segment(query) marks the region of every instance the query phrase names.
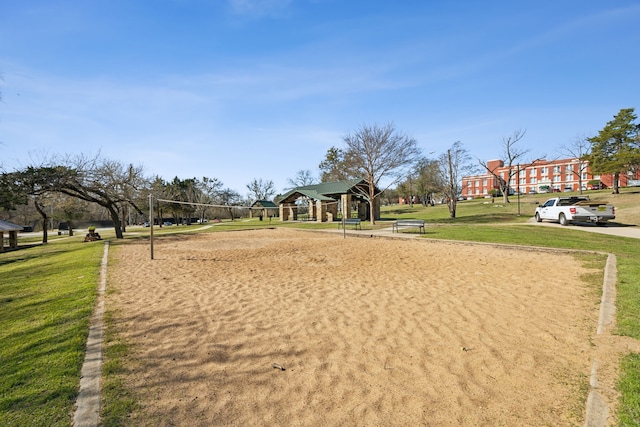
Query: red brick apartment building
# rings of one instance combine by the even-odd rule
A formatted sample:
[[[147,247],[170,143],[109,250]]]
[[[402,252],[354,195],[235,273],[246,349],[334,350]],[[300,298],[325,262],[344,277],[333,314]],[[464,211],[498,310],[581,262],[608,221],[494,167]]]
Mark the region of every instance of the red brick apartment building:
[[[511,178],[509,184],[513,192],[528,193],[539,193],[573,191],[579,191],[581,183],[582,190],[608,188],[613,186],[613,175],[595,175],[591,173],[588,162],[574,158],[548,161],[541,160],[532,165],[513,165]],[[462,196],[466,198],[476,198],[490,195],[491,190],[499,189],[498,179],[488,172],[482,175],[466,176],[462,178]],[[509,179],[509,171],[502,160],[487,161],[487,167],[503,179]],[[634,173],[626,174],[620,174],[619,187],[627,187],[631,180],[640,180],[640,170]]]

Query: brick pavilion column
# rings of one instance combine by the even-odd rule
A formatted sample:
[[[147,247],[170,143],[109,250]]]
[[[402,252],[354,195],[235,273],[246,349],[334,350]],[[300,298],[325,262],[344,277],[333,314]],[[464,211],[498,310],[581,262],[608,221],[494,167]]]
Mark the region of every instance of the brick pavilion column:
[[[314,200],[310,199],[308,201],[308,211],[309,219],[315,217],[317,217],[314,203]]]
[[[342,213],[345,219],[346,218],[350,218],[351,216],[351,202],[352,196],[349,194],[343,194],[342,196],[341,194]]]
[[[317,200],[319,201],[316,201],[316,215],[317,213],[316,220],[318,222],[326,222],[326,218],[325,209],[326,207],[321,200]]]
[[[279,211],[280,221],[287,221],[288,219],[288,210],[285,210],[285,205],[282,203],[280,203],[279,206]]]
[[[333,202],[329,203],[331,204],[324,205],[326,206],[327,214],[327,221],[333,221],[337,216],[338,204]]]

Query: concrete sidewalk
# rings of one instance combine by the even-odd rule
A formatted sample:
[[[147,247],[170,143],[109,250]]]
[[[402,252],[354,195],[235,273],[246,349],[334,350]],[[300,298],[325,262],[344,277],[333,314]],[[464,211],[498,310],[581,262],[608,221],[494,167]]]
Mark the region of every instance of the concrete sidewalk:
[[[611,223],[604,226],[598,226],[594,224],[587,223],[575,224],[571,224],[567,226],[563,226],[558,223],[544,221],[539,223],[535,222],[535,218],[531,218],[526,224],[549,227],[558,227],[573,230],[588,232],[611,235],[622,237],[635,238],[640,239],[640,227],[633,225],[626,225]]]

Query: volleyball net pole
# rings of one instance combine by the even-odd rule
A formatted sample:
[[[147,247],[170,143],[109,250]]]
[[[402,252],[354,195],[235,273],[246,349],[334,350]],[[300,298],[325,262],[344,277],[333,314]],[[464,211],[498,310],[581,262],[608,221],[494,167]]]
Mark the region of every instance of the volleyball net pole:
[[[154,258],[154,228],[153,205],[153,196],[151,193],[149,196],[149,213],[150,235],[150,257],[152,261]]]

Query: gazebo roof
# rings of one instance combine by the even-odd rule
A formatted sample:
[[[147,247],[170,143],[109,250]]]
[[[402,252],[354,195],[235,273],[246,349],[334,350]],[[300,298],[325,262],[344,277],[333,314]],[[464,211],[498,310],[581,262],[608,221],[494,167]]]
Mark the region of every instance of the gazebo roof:
[[[278,208],[278,207],[274,202],[267,200],[256,200],[251,206],[251,208]]]
[[[0,220],[0,231],[22,231],[24,227],[8,222],[9,221]]]
[[[354,179],[327,182],[319,184],[299,187],[293,189],[286,193],[280,198],[280,202],[286,201],[294,196],[302,195],[315,200],[326,201],[335,201],[342,194],[355,193],[353,188],[366,182],[362,179],[356,178]]]

